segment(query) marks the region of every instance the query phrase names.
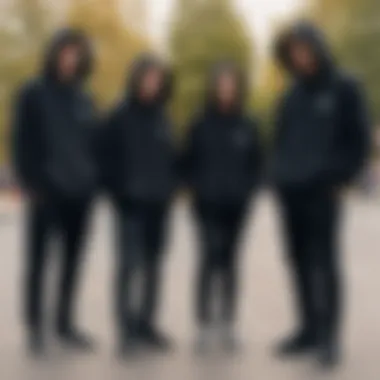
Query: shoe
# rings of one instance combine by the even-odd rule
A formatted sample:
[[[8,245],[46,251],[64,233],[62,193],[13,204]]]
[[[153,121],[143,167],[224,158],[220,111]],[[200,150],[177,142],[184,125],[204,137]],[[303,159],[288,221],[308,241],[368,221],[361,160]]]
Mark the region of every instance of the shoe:
[[[299,356],[307,354],[315,350],[318,346],[317,341],[314,335],[306,332],[302,332],[288,339],[281,343],[277,349],[277,356],[281,358],[285,358],[290,357]]]
[[[137,328],[135,324],[129,323],[126,329],[122,329],[119,335],[121,338],[117,350],[120,358],[125,359],[136,354],[140,346],[140,339],[138,333]]]
[[[45,352],[45,343],[43,335],[41,332],[40,332],[35,331],[31,332],[28,338],[28,352],[33,356],[42,356]]]
[[[323,369],[327,370],[331,370],[335,368],[339,365],[340,361],[340,351],[338,347],[338,345],[333,342],[325,342],[318,347],[318,360],[319,364],[322,368]]]
[[[88,336],[81,332],[73,328],[60,328],[57,332],[59,340],[66,346],[70,348],[86,352],[91,352],[95,351],[95,344],[93,340]]]
[[[167,352],[172,350],[172,344],[169,338],[162,333],[157,330],[151,325],[148,323],[141,322],[138,332],[138,338],[141,344],[146,346],[157,351],[163,352]]]
[[[208,326],[209,327],[203,327],[199,330],[198,335],[195,341],[194,346],[194,350],[196,354],[204,354],[210,351],[212,347],[213,343],[214,333],[215,333],[214,329]]]
[[[235,332],[233,328],[229,325],[222,325],[220,332],[221,343],[224,350],[230,352],[235,352],[241,349],[242,345]]]
[[[135,356],[138,352],[140,347],[139,342],[139,340],[135,337],[129,336],[131,337],[125,337],[125,338],[121,340],[117,349],[118,354],[119,358],[124,360]]]

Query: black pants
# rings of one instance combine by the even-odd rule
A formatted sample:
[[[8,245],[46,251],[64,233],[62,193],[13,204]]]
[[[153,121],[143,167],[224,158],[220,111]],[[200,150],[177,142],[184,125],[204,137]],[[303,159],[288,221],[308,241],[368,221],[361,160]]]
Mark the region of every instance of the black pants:
[[[71,327],[74,310],[74,300],[79,278],[82,246],[89,208],[89,199],[69,199],[59,196],[51,196],[41,199],[32,200],[28,205],[27,226],[26,231],[27,235],[26,240],[27,245],[26,254],[25,293],[25,318],[28,328],[35,332],[39,332],[43,326],[43,314],[44,283],[49,267],[47,245],[52,235],[56,233],[62,242],[63,247],[60,268],[56,322],[58,329],[66,329]]]
[[[300,321],[303,331],[325,339],[336,339],[338,334],[341,308],[339,252],[338,242],[339,238],[339,200],[332,190],[320,189],[311,189],[307,190],[280,190],[280,201],[282,208],[285,236],[290,264],[292,271]]]
[[[115,301],[117,325],[122,334],[135,333],[137,328],[143,323],[150,326],[154,325],[159,299],[161,280],[162,254],[166,233],[166,223],[168,208],[166,203],[134,202],[127,200],[117,200],[115,205],[118,216],[117,239],[117,254],[115,284]]]
[[[198,273],[196,301],[197,318],[200,325],[206,326],[213,322],[213,308],[216,302],[214,301],[220,301],[220,312],[218,318],[225,323],[233,323],[236,312],[237,288],[237,246],[239,235],[241,229],[245,208],[245,204],[218,205],[203,203],[196,203],[195,208],[200,235],[201,250]],[[216,281],[219,280],[220,288],[216,289]],[[218,289],[219,296],[215,296]]]

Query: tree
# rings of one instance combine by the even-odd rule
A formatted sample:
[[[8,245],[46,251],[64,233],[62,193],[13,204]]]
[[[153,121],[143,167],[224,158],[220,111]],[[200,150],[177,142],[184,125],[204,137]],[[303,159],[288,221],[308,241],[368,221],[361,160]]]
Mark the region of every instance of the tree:
[[[12,0],[3,9],[2,19],[0,30],[0,54],[2,58],[0,62],[0,144],[0,162],[7,161],[9,144],[8,133],[9,129],[10,113],[15,92],[19,85],[36,70],[41,48],[51,25],[49,21],[48,9],[42,0]]]
[[[276,40],[293,24],[294,16],[289,16],[289,18],[273,19],[271,22],[271,32],[268,40],[272,41],[271,48],[263,58],[262,67],[260,71],[260,76],[257,88],[252,99],[252,103],[260,119],[263,135],[270,144],[275,124],[276,112],[276,108],[283,93],[288,84],[289,79],[289,75],[276,59],[274,49]]]
[[[320,21],[332,43],[336,57],[342,65],[359,77],[366,87],[371,106],[373,116],[375,122],[380,122],[380,79],[378,73],[380,65],[380,47],[378,43],[380,36],[380,3],[375,0],[330,0],[331,4],[336,3],[334,8],[329,9],[329,17],[326,16],[328,0],[318,0],[314,6],[319,9]],[[337,18],[334,21],[334,14]]]
[[[266,57],[265,64],[260,75],[261,79],[252,100],[253,106],[257,111],[261,124],[262,133],[266,139],[271,140],[273,129],[275,125],[276,105],[286,85],[286,78],[284,74],[272,57]]]
[[[375,123],[380,122],[380,79],[378,74],[380,65],[380,47],[378,42],[380,38],[380,4],[372,0],[362,0],[358,3],[354,3],[350,0],[349,3],[350,11],[347,15],[344,32],[342,33],[340,45],[338,49],[338,53],[342,63],[345,65],[359,77],[366,86]]]
[[[102,106],[107,106],[113,102],[117,96],[125,91],[125,79],[127,67],[138,54],[148,49],[149,45],[148,41],[131,30],[127,28],[121,13],[118,0],[73,0],[68,11],[68,18],[69,24],[86,32],[92,39],[95,47],[96,55],[96,61],[95,70],[91,85],[98,103]]]
[[[244,69],[252,71],[251,63],[253,55],[252,44],[241,20],[234,12],[233,5],[229,0],[180,0],[177,5],[169,42],[171,58],[173,62],[176,80],[175,99],[173,106],[173,112],[176,122],[182,127],[190,116],[199,106],[205,89],[206,76],[214,63],[221,59],[230,59],[234,61]]]

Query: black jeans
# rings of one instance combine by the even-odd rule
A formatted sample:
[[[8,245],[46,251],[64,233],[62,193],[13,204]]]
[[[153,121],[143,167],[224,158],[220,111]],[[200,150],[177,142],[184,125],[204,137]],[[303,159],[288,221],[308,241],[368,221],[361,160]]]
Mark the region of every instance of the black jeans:
[[[206,326],[213,322],[213,308],[216,301],[221,301],[219,318],[225,323],[231,323],[235,320],[236,308],[238,276],[237,259],[237,246],[239,235],[244,217],[245,204],[235,204],[217,205],[198,201],[195,205],[195,210],[199,229],[201,248],[198,273],[196,300],[196,310],[198,322],[201,325]],[[216,281],[220,279],[220,289],[215,289]],[[215,294],[215,290],[219,290],[220,297]]]
[[[43,326],[43,315],[44,281],[49,268],[47,244],[55,233],[62,242],[62,260],[60,264],[60,275],[58,291],[58,300],[56,318],[56,328],[62,330],[70,328],[73,321],[75,295],[78,287],[82,254],[82,246],[86,229],[90,203],[89,198],[73,199],[55,195],[50,195],[40,199],[34,199],[28,204],[26,234],[26,240],[27,246],[26,251],[25,286],[25,307],[24,311],[27,327],[33,332],[40,332]]]
[[[338,338],[341,309],[341,279],[339,259],[339,203],[338,196],[329,189],[306,189],[280,190],[279,196],[282,212],[285,238],[289,261],[293,276],[301,328],[305,333],[312,334],[323,339],[333,340]]]
[[[122,334],[136,333],[136,329],[143,324],[150,326],[154,325],[158,306],[161,282],[162,255],[166,234],[166,224],[168,208],[166,203],[144,202],[137,202],[119,198],[115,203],[118,218],[117,235],[117,254],[115,284],[115,302],[117,326]]]

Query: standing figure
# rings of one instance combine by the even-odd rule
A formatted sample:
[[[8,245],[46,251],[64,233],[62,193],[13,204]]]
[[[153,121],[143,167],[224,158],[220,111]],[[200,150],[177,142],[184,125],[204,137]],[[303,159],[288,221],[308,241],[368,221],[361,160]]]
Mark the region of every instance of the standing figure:
[[[231,62],[221,62],[214,67],[210,79],[203,111],[193,122],[183,161],[183,168],[186,181],[192,196],[192,204],[200,234],[200,248],[196,298],[197,319],[200,331],[196,344],[196,349],[202,350],[209,349],[214,340],[221,341],[224,348],[233,350],[238,344],[235,332],[236,308],[239,295],[237,287],[239,279],[238,242],[251,197],[255,190],[260,176],[261,156],[257,125],[244,111],[246,96],[247,77]],[[216,302],[218,307],[213,313]]]
[[[136,61],[132,70],[125,98],[109,118],[105,128],[101,158],[104,182],[111,196],[117,219],[117,254],[115,282],[115,302],[117,322],[118,346],[121,355],[129,354],[142,347],[167,351],[171,345],[169,339],[158,329],[157,318],[166,233],[169,209],[176,182],[177,155],[174,145],[170,122],[166,112],[166,104],[169,99],[171,90],[171,74],[167,66],[154,56],[144,56]]]
[[[74,306],[81,266],[83,241],[88,219],[91,200],[96,184],[96,169],[93,145],[95,116],[92,100],[82,89],[91,69],[92,63],[92,53],[86,36],[76,30],[63,30],[56,35],[49,46],[41,75],[24,85],[19,93],[14,114],[13,138],[14,148],[13,154],[15,171],[27,199],[27,218],[25,291],[25,321],[29,336],[30,349],[34,352],[41,352],[44,347],[44,324],[43,303],[44,283],[48,270],[48,255],[47,244],[51,235],[56,232],[62,240],[63,246],[60,280],[58,291],[58,304],[55,327],[58,337],[65,343],[75,348],[92,349],[92,341],[74,326]]]
[[[342,314],[340,253],[339,238],[343,188],[358,175],[369,153],[370,130],[366,106],[361,87],[355,80],[340,70],[332,58],[320,32],[307,23],[300,23],[291,28],[280,37],[277,43],[277,58],[293,79],[280,104],[277,121],[274,154],[274,180],[282,214],[289,261],[292,271],[299,316],[299,331],[280,345],[279,351],[282,356],[290,356],[302,354],[311,350],[317,353],[321,364],[328,367],[336,364],[339,357],[339,339]]]

